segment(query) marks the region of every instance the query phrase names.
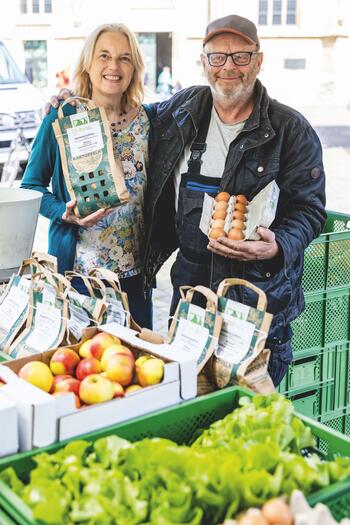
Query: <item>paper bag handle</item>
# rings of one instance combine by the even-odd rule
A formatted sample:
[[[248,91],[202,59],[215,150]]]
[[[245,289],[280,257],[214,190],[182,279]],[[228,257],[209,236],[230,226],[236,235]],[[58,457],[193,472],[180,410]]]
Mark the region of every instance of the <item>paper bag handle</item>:
[[[58,115],[59,119],[64,117],[63,111],[63,107],[68,103],[73,100],[81,100],[86,102],[86,105],[88,109],[92,109],[96,108],[96,106],[95,102],[87,98],[76,96],[71,96],[64,100],[64,102],[59,106],[58,111]]]
[[[235,278],[227,278],[220,282],[218,287],[217,294],[220,297],[224,297],[231,286],[239,285],[244,286],[253,290],[258,296],[257,309],[261,310],[266,311],[267,304],[267,300],[265,292],[253,284],[243,279]]]
[[[89,276],[96,277],[102,276],[111,286],[114,290],[120,293],[122,292],[121,285],[120,286],[119,276],[114,272],[106,268],[101,268],[97,267],[99,268],[94,268],[89,271]]]
[[[206,287],[201,285],[198,285],[194,287],[188,286],[180,286],[180,294],[183,299],[190,303],[192,302],[193,296],[195,292],[200,293],[207,298],[207,303],[206,308],[211,311],[215,313],[217,308],[218,297],[213,291]],[[188,291],[185,293],[186,289]]]
[[[82,279],[85,285],[88,290],[91,297],[96,298],[96,296],[93,289],[91,285],[91,282],[95,283],[97,286],[101,291],[103,295],[104,298],[106,293],[106,288],[104,284],[101,280],[96,277],[90,276],[86,276],[74,271],[66,271],[65,273],[65,277],[70,281],[74,278],[72,277],[77,277]]]

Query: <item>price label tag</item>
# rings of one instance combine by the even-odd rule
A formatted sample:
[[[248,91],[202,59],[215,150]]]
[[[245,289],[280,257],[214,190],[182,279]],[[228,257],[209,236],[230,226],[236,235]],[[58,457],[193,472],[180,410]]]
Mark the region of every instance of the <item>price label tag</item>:
[[[223,323],[219,339],[218,347],[215,352],[215,356],[232,364],[237,364],[243,359],[249,350],[255,327],[253,323],[233,318],[223,313]]]
[[[207,342],[209,335],[209,331],[206,327],[200,326],[186,319],[179,319],[175,337],[171,344],[174,347],[187,352],[191,354],[197,361],[202,354]]]
[[[9,292],[4,300],[0,306],[0,327],[8,331],[12,328],[21,315],[28,306],[29,301],[29,297],[28,293],[22,290],[15,286],[12,286]]]
[[[82,308],[71,303],[69,305],[70,314],[70,318],[68,324],[68,329],[79,342],[82,336],[83,329],[89,326],[90,322],[89,316],[86,311]]]
[[[117,300],[110,297],[108,300],[108,304],[106,314],[106,323],[115,322],[124,327],[126,323],[126,313],[123,306],[122,302]]]
[[[68,128],[67,132],[72,158],[74,159],[103,149],[103,141],[100,123],[97,121],[86,124],[80,125],[76,127]]]
[[[37,302],[35,319],[33,331],[26,340],[26,345],[31,347],[37,351],[41,352],[50,348],[54,345],[58,337],[61,325],[61,314],[60,310],[52,306],[40,303]]]

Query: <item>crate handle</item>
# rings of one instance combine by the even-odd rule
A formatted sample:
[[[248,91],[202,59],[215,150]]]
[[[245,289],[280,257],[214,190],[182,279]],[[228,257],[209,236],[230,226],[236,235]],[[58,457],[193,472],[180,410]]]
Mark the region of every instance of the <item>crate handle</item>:
[[[266,311],[267,301],[265,292],[250,282],[243,279],[235,278],[227,278],[220,282],[218,287],[217,294],[220,297],[224,297],[231,286],[241,285],[251,289],[258,295],[257,309],[261,310]]]

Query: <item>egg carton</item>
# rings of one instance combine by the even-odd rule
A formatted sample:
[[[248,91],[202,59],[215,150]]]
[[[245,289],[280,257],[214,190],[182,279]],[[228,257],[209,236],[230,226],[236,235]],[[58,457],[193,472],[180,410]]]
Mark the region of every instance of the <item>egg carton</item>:
[[[225,192],[221,192],[215,199],[207,194],[204,195],[203,206],[199,229],[209,238],[216,238],[220,236],[220,231],[213,232],[213,230],[224,230],[221,234],[235,240],[259,240],[260,237],[256,230],[260,226],[269,227],[275,218],[279,194],[279,188],[276,182],[273,181],[264,188],[249,202],[244,195],[230,196]],[[219,197],[224,200],[215,200]],[[238,233],[232,233],[233,230]]]

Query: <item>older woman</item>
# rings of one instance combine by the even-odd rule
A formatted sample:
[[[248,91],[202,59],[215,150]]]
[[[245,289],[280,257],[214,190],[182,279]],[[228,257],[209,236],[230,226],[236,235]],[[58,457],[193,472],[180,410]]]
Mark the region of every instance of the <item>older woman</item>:
[[[141,271],[145,237],[143,211],[145,190],[147,178],[149,121],[145,109],[141,104],[143,99],[143,60],[134,34],[124,24],[107,24],[99,27],[88,37],[83,47],[73,78],[73,87],[76,95],[91,99],[100,107],[104,107],[111,127],[115,153],[122,161],[126,185],[131,197],[130,202],[112,210],[100,210],[84,218],[77,218],[73,212],[75,202],[71,202],[64,180],[58,147],[51,124],[57,117],[57,110],[52,110],[44,119],[33,146],[32,153],[22,183],[22,187],[36,189],[43,193],[40,213],[50,219],[49,242],[49,252],[58,258],[59,271],[73,270],[86,275],[92,267],[104,267],[119,273],[122,289],[128,293],[131,313],[135,320],[144,327],[152,327],[152,313],[151,290],[142,290]],[[68,104],[64,108],[64,114],[75,113],[75,108]]]

